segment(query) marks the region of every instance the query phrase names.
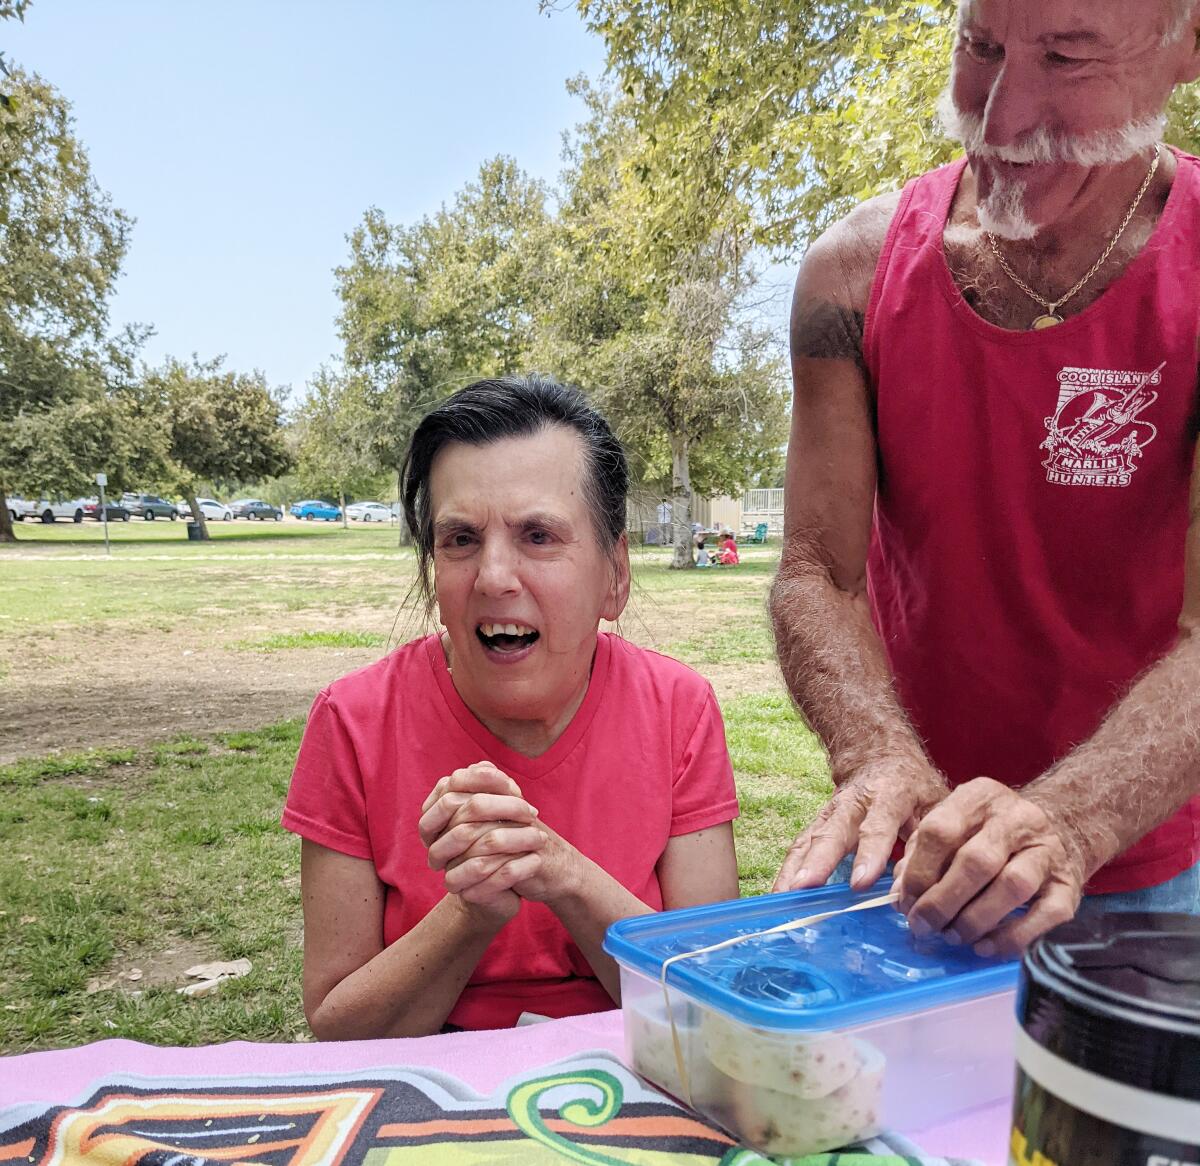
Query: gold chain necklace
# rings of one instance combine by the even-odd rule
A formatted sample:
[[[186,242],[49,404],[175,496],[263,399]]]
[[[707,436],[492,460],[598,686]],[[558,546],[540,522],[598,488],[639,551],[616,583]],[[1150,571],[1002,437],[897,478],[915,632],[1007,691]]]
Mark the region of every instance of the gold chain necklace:
[[[1034,301],[1043,307],[1045,313],[1034,319],[1030,330],[1041,330],[1062,323],[1064,318],[1058,314],[1058,309],[1072,298],[1091,280],[1104,264],[1116,246],[1140,205],[1159,167],[1161,155],[1160,148],[1156,144],[1154,158],[1149,170],[1124,218],[1102,254],[1084,276],[1056,301],[1048,301],[1032,289],[1011,267],[1001,251],[998,241],[992,233],[986,232],[991,249],[1000,265],[1011,280]]]

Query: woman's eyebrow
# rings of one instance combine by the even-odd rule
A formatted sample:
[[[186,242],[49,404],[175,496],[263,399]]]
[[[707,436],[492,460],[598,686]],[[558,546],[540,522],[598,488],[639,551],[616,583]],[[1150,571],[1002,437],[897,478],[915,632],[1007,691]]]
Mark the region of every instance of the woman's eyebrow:
[[[451,515],[437,519],[433,525],[434,536],[440,536],[459,531],[473,531],[476,527],[470,520],[457,516]]]
[[[547,512],[536,512],[531,514],[525,515],[518,519],[507,523],[510,527],[522,529],[530,529],[534,528],[545,529],[557,532],[567,531],[571,530],[571,524],[560,515]]]

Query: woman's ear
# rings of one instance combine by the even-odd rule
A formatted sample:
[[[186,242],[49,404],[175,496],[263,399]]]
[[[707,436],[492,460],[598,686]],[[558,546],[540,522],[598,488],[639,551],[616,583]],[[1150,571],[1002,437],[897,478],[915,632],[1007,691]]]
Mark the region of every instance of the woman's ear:
[[[627,533],[623,532],[610,554],[611,570],[610,586],[602,608],[601,615],[603,619],[613,622],[620,618],[627,604],[630,590],[631,574]]]

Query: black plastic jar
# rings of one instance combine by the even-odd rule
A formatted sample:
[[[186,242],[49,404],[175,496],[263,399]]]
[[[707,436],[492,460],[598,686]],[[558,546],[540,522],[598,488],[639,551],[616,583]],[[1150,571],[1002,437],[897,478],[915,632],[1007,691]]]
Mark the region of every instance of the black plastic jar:
[[[1018,994],[1017,1075],[1010,1163],[1019,1166],[1200,1166],[1200,918],[1186,914],[1087,913],[1043,936],[1025,955]]]

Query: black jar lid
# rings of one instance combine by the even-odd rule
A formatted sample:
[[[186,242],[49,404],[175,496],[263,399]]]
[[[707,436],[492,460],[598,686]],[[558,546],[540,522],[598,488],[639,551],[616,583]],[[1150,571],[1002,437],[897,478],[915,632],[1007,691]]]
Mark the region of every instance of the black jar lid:
[[[1083,1069],[1135,1087],[1188,1100],[1200,1100],[1200,916],[1164,913],[1128,913],[1088,911],[1038,940],[1025,954],[1017,1012],[1025,1032],[1049,1051]]]

